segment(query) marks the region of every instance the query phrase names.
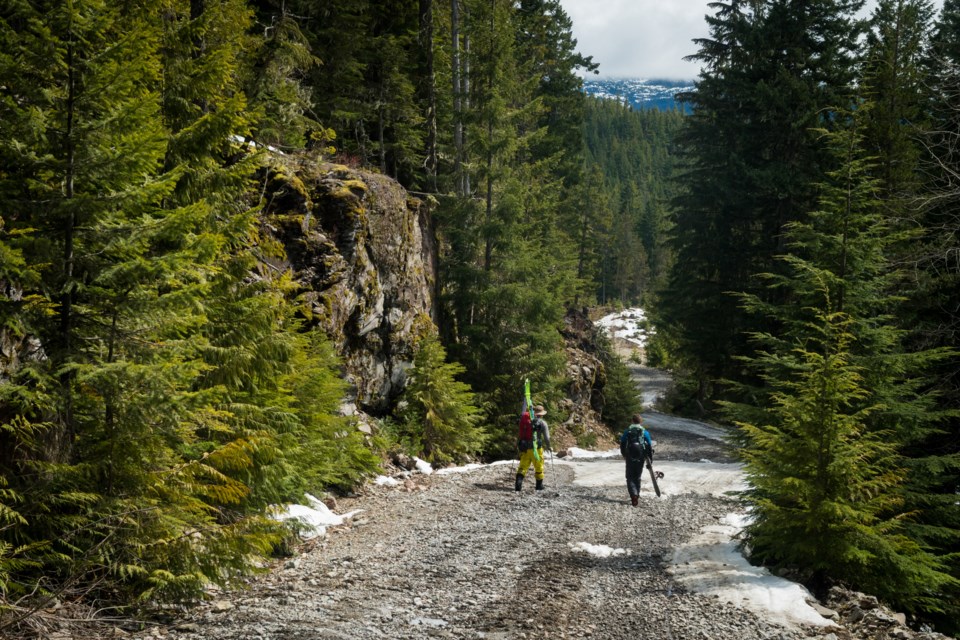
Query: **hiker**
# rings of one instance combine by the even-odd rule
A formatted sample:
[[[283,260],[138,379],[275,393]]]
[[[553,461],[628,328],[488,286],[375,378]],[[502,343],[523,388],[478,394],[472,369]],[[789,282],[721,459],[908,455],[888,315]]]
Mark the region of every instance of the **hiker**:
[[[653,453],[652,441],[648,431],[642,425],[642,420],[640,414],[633,414],[632,419],[632,424],[625,430],[620,439],[620,451],[626,462],[626,482],[632,505],[638,507],[638,502],[642,473],[647,455],[652,461]]]
[[[519,464],[515,481],[515,491],[521,491],[524,477],[532,461],[536,480],[535,490],[543,490],[544,468],[544,450],[551,451],[549,428],[543,417],[547,413],[542,405],[536,405],[533,409],[534,418],[529,426],[529,431],[525,433],[524,420],[529,420],[528,414],[524,413],[521,417],[521,433],[518,439],[518,448],[520,452]]]

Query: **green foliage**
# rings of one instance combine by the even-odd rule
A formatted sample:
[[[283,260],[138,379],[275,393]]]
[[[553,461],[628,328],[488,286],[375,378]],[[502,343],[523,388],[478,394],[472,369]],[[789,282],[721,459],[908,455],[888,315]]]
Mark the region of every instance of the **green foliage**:
[[[307,37],[302,31],[300,23],[283,2],[277,8],[276,3],[268,0],[264,2],[254,2],[258,26],[262,25],[264,36],[246,67],[250,77],[246,84],[246,94],[255,113],[253,137],[259,144],[267,144],[288,150],[302,149],[308,141],[308,135],[318,134],[325,135],[323,128],[309,116],[312,108],[311,88],[303,79],[321,61],[312,53]]]
[[[340,377],[337,358],[328,340],[320,335],[312,333],[297,337],[303,344],[296,352],[290,371],[280,384],[281,388],[289,388],[293,398],[292,409],[298,417],[298,424],[295,430],[297,444],[288,455],[292,468],[288,478],[295,478],[298,484],[291,489],[290,500],[304,492],[319,493],[329,487],[345,489],[357,485],[364,477],[378,471],[380,462],[364,436],[351,419],[336,415],[346,391],[345,381]]]
[[[599,334],[597,343],[598,347],[598,354],[605,368],[605,383],[603,389],[603,410],[601,416],[602,420],[613,433],[620,433],[626,425],[631,424],[633,414],[640,413],[642,406],[639,387],[631,377],[631,370],[613,350],[609,340]]]
[[[737,421],[751,488],[746,494],[755,518],[746,533],[752,556],[765,563],[801,570],[815,588],[822,589],[828,578],[846,581],[909,611],[942,611],[951,606],[942,599],[943,589],[956,587],[942,558],[931,552],[916,524],[917,506],[907,501],[909,463],[903,456],[904,444],[941,418],[931,407],[931,397],[922,391],[925,369],[945,355],[941,351],[906,353],[901,344],[903,334],[886,312],[897,299],[884,293],[893,276],[885,266],[886,251],[899,237],[881,215],[870,163],[861,157],[861,130],[870,105],[863,105],[854,113],[838,111],[838,131],[824,135],[836,163],[821,191],[820,208],[811,213],[809,223],[789,226],[790,254],[782,258],[789,269],[785,275],[767,274],[766,281],[794,304],[773,305],[756,296],[744,295],[745,308],[777,321],[778,334],[757,332],[758,355],[744,359],[763,385],[740,387],[749,404],[726,403],[728,414]]]
[[[693,108],[679,137],[683,189],[674,201],[674,222],[671,233],[675,261],[656,303],[654,321],[672,350],[673,363],[679,377],[690,377],[698,395],[695,401],[712,410],[707,392],[722,398],[730,389],[719,381],[741,376],[738,356],[752,353],[746,335],[769,329],[761,318],[747,316],[739,306],[735,293],[746,292],[768,297],[774,294],[753,277],[758,273],[774,272],[782,267],[775,257],[784,251],[784,228],[792,222],[802,221],[816,205],[816,185],[823,181],[824,152],[813,130],[827,125],[832,108],[851,103],[859,25],[853,16],[860,3],[852,0],[819,1],[805,4],[732,0],[712,5],[716,14],[707,17],[711,36],[696,42],[701,49],[693,57],[704,66],[694,91],[683,97]]]
[[[821,588],[826,575],[846,580],[872,593],[929,606],[938,587],[946,582],[937,562],[906,536],[902,518],[890,518],[903,504],[898,491],[905,473],[896,456],[896,443],[890,431],[872,431],[867,427],[871,415],[883,408],[871,402],[859,368],[851,364],[849,316],[823,311],[807,323],[806,343],[786,352],[779,351],[762,354],[756,362],[763,370],[771,391],[763,422],[737,422],[745,446],[743,453],[751,488],[746,495],[752,507],[753,522],[745,530],[752,558],[777,566],[802,567],[806,579]]]
[[[684,120],[681,111],[670,112],[634,110],[618,101],[594,98],[588,98],[585,104],[584,139],[589,170],[583,189],[584,240],[596,253],[594,258],[599,263],[588,273],[596,274],[593,288],[602,305],[614,299],[623,304],[651,301],[651,291],[662,283],[672,259],[666,242],[669,225],[667,204],[676,194],[676,160],[673,140]]]
[[[342,387],[330,347],[298,332],[290,277],[263,266],[266,260],[280,258],[279,248],[259,235],[252,178],[260,160],[232,142],[247,135],[251,117],[240,87],[250,14],[243,2],[123,6],[86,0],[38,13],[26,2],[10,8],[0,22],[2,84],[18,99],[0,101],[0,196],[5,213],[0,246],[3,255],[2,340],[18,350],[0,388],[0,477],[8,484],[0,495],[0,567],[5,593],[18,596],[67,581],[116,600],[183,598],[198,595],[211,584],[225,584],[255,569],[255,558],[269,552],[284,534],[280,525],[263,517],[268,504],[299,498],[307,488],[349,485],[376,467],[376,459],[357,432],[333,416]]]
[[[459,194],[476,180],[483,196],[482,203],[466,198],[443,200],[437,218],[442,247],[441,298],[446,321],[441,323],[452,357],[466,366],[465,380],[483,398],[492,432],[491,453],[505,454],[514,450],[518,402],[524,379],[531,379],[537,401],[547,405],[562,395],[564,355],[559,331],[565,307],[577,301],[584,291],[580,254],[580,212],[576,207],[582,162],[569,162],[583,149],[579,125],[571,130],[583,101],[575,71],[592,63],[573,52],[568,20],[557,2],[529,2],[520,7],[501,1],[463,3],[472,19],[464,23],[461,38],[469,37],[472,46],[460,71],[471,70],[468,99],[460,114],[465,125],[465,157],[472,160],[453,168],[453,181]]]
[[[461,364],[446,362],[446,353],[436,336],[421,338],[399,412],[401,440],[421,449],[416,453],[431,463],[464,462],[483,451],[489,437],[481,424],[482,416],[468,385],[455,378],[466,370]]]

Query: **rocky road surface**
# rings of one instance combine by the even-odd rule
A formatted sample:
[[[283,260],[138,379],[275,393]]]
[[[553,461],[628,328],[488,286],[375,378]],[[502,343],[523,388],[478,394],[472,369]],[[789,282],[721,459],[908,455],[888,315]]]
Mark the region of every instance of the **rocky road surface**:
[[[735,508],[730,497],[689,494],[657,499],[650,490],[648,477],[639,507],[631,507],[624,487],[574,485],[574,468],[561,462],[547,465],[546,491],[534,492],[531,480],[520,494],[513,491],[513,466],[496,465],[461,474],[420,476],[403,486],[373,488],[359,498],[339,501],[337,512],[360,510],[346,526],[330,529],[326,537],[309,544],[295,557],[279,561],[270,572],[250,582],[248,590],[226,594],[172,622],[137,633],[138,638],[160,637],[187,640],[309,640],[405,638],[498,639],[541,638],[791,639],[826,633],[824,628],[784,628],[717,599],[684,591],[665,569],[675,547]],[[656,433],[658,460],[729,460],[721,442],[687,431],[664,428]],[[581,543],[618,549],[607,558],[583,552]]]

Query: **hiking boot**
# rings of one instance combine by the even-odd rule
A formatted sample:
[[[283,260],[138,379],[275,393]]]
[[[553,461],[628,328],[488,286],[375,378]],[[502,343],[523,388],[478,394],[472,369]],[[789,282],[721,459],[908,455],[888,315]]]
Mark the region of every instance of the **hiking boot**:
[[[519,493],[522,489],[522,487],[524,476],[520,474],[516,474],[515,485],[515,491]]]
[[[537,479],[536,481],[535,490],[542,490],[544,489],[543,480],[541,479]]]
[[[634,507],[638,506],[638,496],[636,495],[631,495],[630,498],[631,498],[631,502]]]

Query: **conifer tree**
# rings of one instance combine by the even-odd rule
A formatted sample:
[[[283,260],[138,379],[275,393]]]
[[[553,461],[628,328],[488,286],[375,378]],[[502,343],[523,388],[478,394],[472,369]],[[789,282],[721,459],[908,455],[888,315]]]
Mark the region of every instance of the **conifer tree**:
[[[960,112],[960,41],[957,28],[960,23],[960,2],[946,0],[934,26],[925,82],[930,121],[928,131],[921,136],[925,151],[919,167],[925,178],[919,208],[910,218],[923,233],[906,256],[914,280],[910,283],[908,300],[901,311],[906,326],[912,327],[911,342],[917,348],[950,348],[955,354],[939,364],[931,384],[940,394],[937,408],[952,414],[939,431],[927,432],[909,442],[906,451],[913,468],[909,499],[921,507],[922,540],[951,563],[951,574],[960,580],[960,509],[955,496],[960,482],[960,382],[960,359],[956,354],[960,347],[960,313],[960,269],[955,259],[960,247],[960,226],[955,215],[958,191],[957,170],[960,164],[957,148]],[[960,630],[960,615],[954,613],[960,605],[960,592],[953,588],[944,594],[944,601],[951,604],[953,612],[931,617],[944,632],[955,634]]]
[[[258,143],[291,151],[305,148],[309,138],[315,141],[326,142],[330,133],[313,119],[313,104],[310,87],[305,81],[310,72],[321,61],[310,51],[310,44],[297,16],[293,14],[284,1],[279,5],[273,0],[258,0],[252,3],[256,8],[257,28],[263,36],[245,64],[248,68],[245,92],[248,97],[251,110],[256,112],[252,135]]]
[[[604,304],[608,298],[617,298],[633,303],[645,298],[665,276],[671,257],[666,245],[668,218],[666,204],[675,188],[673,179],[675,160],[671,151],[673,138],[682,123],[680,111],[634,110],[618,101],[590,97],[586,103],[585,138],[588,167],[594,165],[601,168],[606,193],[604,198],[613,204],[608,216],[612,221],[606,226],[610,230],[615,222],[616,230],[600,244],[608,254],[594,272],[595,287],[598,299]],[[614,274],[619,269],[612,253],[616,247],[616,253],[632,263],[633,267],[620,271],[626,274],[630,292],[611,289]],[[597,189],[596,177],[587,177],[584,190]]]
[[[457,180],[468,175],[470,184],[481,184],[482,201],[460,199],[443,202],[438,214],[439,229],[450,247],[443,255],[442,290],[450,316],[445,335],[453,359],[466,365],[465,381],[472,385],[491,409],[494,449],[507,451],[512,445],[517,395],[527,377],[543,392],[542,402],[553,396],[561,383],[561,342],[557,328],[562,319],[564,306],[576,296],[576,245],[570,231],[558,222],[563,189],[556,168],[558,149],[545,157],[537,147],[547,130],[539,124],[544,112],[535,79],[516,70],[528,64],[519,61],[516,46],[519,26],[515,8],[508,3],[483,1],[460,6],[469,19],[460,24],[460,37],[470,40],[470,49],[459,51],[461,70],[470,69],[469,89],[462,102],[466,154],[477,162],[452,167],[454,191],[461,195],[467,182]]]
[[[288,472],[311,470],[296,448],[324,427],[278,382],[300,383],[292,367],[300,350],[288,276],[259,271],[260,259],[278,250],[258,235],[249,190],[259,159],[238,142],[250,134],[241,87],[250,16],[244,2],[122,5],[85,0],[38,12],[27,2],[11,8],[0,23],[0,73],[5,87],[19,99],[3,102],[2,141],[22,140],[0,147],[0,198],[17,215],[5,220],[3,246],[12,258],[4,272],[30,293],[2,304],[3,325],[36,344],[35,357],[19,364],[0,400],[4,454],[0,458],[0,480],[21,503],[0,547],[15,539],[22,558],[7,585],[11,592],[36,583],[36,574],[102,590],[105,595],[156,598],[190,594],[249,570],[252,557],[268,552],[282,532],[262,515],[266,503],[296,497],[303,488],[288,484]],[[318,352],[307,360],[311,368],[330,367],[328,355]]]
[[[159,205],[173,188],[174,180],[160,172],[165,146],[158,96],[160,35],[146,8],[136,7],[127,12],[93,0],[54,7],[42,12],[25,3],[11,9],[2,21],[4,83],[18,100],[5,101],[1,139],[22,144],[4,144],[1,171],[4,208],[20,212],[9,221],[22,259],[34,268],[35,280],[23,282],[33,303],[5,306],[4,325],[31,335],[43,356],[22,364],[3,403],[4,434],[18,454],[4,457],[2,472],[25,497],[19,524],[8,539],[25,540],[40,552],[35,558],[52,575],[89,577],[136,573],[132,550],[99,556],[87,553],[102,537],[114,540],[108,549],[122,549],[136,529],[130,526],[145,505],[136,502],[152,481],[144,475],[140,456],[163,458],[162,436],[149,437],[150,404],[158,399],[158,392],[186,370],[153,366],[149,337],[144,334],[144,317],[165,317],[157,301],[157,274],[164,271],[163,259],[149,251],[169,228]]]
[[[897,239],[877,200],[878,185],[861,153],[863,118],[868,106],[861,104],[855,114],[837,109],[837,122],[845,128],[825,135],[837,164],[822,187],[820,206],[806,221],[788,226],[789,254],[783,257],[788,272],[766,275],[769,286],[784,290],[795,305],[772,305],[756,295],[743,295],[746,309],[769,316],[779,328],[777,333],[757,332],[758,354],[745,360],[763,383],[743,393],[753,399],[749,404],[726,404],[728,412],[737,422],[751,488],[746,494],[755,520],[746,529],[752,557],[769,564],[800,569],[814,589],[823,589],[830,578],[846,581],[909,611],[943,611],[942,591],[956,583],[910,524],[914,506],[905,502],[908,468],[901,450],[912,433],[927,431],[938,418],[929,395],[922,393],[925,370],[943,354],[935,352],[907,353],[902,344],[903,335],[890,313],[897,300],[887,293],[892,276],[884,254]]]
[[[431,335],[421,339],[404,395],[403,407],[400,411],[404,438],[418,449],[427,461],[438,463],[463,462],[483,451],[488,437],[480,422],[482,416],[468,385],[455,378],[466,370],[461,364],[446,362],[446,353],[438,339]]]
[[[923,63],[933,13],[932,4],[926,0],[882,0],[872,15],[863,72],[863,80],[873,105],[868,133],[868,142],[878,159],[885,199],[900,209],[909,205],[918,185],[918,164],[920,149],[918,135],[923,125],[925,96]],[[894,211],[892,215],[901,216],[906,212]]]
[[[676,260],[658,306],[656,323],[676,349],[676,365],[695,382],[698,403],[725,394],[721,379],[736,379],[740,374],[736,356],[751,352],[743,336],[759,327],[739,309],[732,292],[774,293],[757,289],[752,275],[777,268],[774,256],[784,251],[784,227],[803,218],[815,206],[815,184],[822,179],[823,152],[812,131],[828,123],[829,109],[847,103],[853,76],[859,26],[852,16],[863,2],[847,0],[805,2],[734,0],[714,4],[716,14],[708,17],[711,37],[697,41],[701,50],[691,58],[704,64],[694,91],[684,98],[693,108],[680,139],[685,165],[683,171],[684,191],[675,201],[675,223],[672,234]]]

